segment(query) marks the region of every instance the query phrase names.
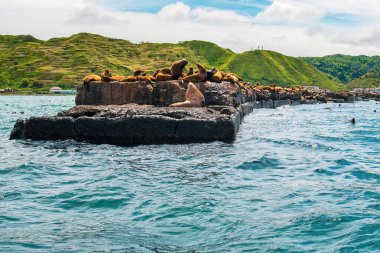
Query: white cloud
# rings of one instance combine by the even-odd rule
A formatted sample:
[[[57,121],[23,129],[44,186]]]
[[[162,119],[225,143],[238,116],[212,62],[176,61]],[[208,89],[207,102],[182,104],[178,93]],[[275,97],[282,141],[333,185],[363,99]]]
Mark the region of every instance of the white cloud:
[[[325,13],[320,9],[317,8],[312,5],[308,4],[295,3],[291,4],[292,3],[286,3],[279,1],[274,1],[270,6],[260,13],[255,17],[255,21],[260,23],[279,24],[289,23],[292,24],[300,24],[307,23],[319,20],[323,17]]]
[[[175,21],[180,21],[184,19],[189,18],[190,13],[191,9],[190,7],[181,2],[176,2],[178,3],[170,4],[164,7],[158,12],[158,16],[161,18],[169,19]]]
[[[88,5],[75,11],[71,17],[66,21],[67,24],[76,25],[89,25],[93,26],[100,25],[112,25],[124,23],[128,23],[130,21],[125,18],[123,14],[114,12],[111,12],[99,7],[91,5]]]
[[[247,51],[263,45],[265,49],[274,50],[288,55],[301,56],[313,56],[337,53],[354,54],[380,54],[380,27],[375,23],[343,27],[336,25],[330,25],[318,21],[324,13],[336,13],[342,11],[351,15],[363,15],[363,11],[376,6],[375,1],[361,0],[371,5],[367,7],[359,7],[358,1],[348,0],[341,7],[337,3],[341,0],[277,0],[268,7],[256,17],[242,15],[233,11],[202,7],[193,8],[181,2],[169,4],[156,13],[137,12],[113,10],[98,0],[14,0],[3,2],[0,11],[0,34],[31,34],[42,39],[67,36],[80,32],[89,32],[111,37],[125,39],[135,42],[145,41],[156,42],[175,42],[196,39],[210,41],[237,52]],[[375,18],[374,14],[380,10],[380,6],[368,16]],[[346,5],[359,8],[355,10],[346,10]]]
[[[207,24],[223,24],[228,23],[245,22],[249,22],[250,18],[240,15],[233,11],[219,10],[208,8],[196,8],[191,12],[193,17],[194,17],[196,22],[199,22]]]

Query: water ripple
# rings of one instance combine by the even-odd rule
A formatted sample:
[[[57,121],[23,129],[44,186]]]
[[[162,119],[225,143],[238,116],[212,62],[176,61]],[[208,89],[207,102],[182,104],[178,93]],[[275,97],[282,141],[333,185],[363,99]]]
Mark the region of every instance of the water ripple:
[[[218,142],[201,144],[177,145],[153,145],[129,147],[90,144],[72,141],[44,141],[8,140],[9,134],[17,118],[35,115],[52,115],[73,105],[74,97],[0,97],[0,103],[5,107],[0,116],[0,251],[11,252],[233,252],[380,252],[380,141],[380,115],[367,112],[380,111],[380,105],[373,102],[337,105],[333,104],[289,107],[273,110],[257,110],[245,118],[235,142],[227,144]],[[348,124],[346,120],[353,117],[357,118],[357,125]],[[23,110],[25,115],[12,114]]]

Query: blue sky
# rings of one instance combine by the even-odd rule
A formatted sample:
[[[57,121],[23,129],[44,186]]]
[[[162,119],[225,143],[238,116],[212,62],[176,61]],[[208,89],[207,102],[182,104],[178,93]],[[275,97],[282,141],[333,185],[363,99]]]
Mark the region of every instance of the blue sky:
[[[238,1],[224,0],[214,0],[202,1],[198,0],[188,1],[184,0],[183,3],[192,7],[193,8],[200,6],[222,9],[227,10],[233,10],[245,15],[255,15],[261,11],[265,6],[269,6],[271,3],[271,1],[261,0],[242,0]],[[130,0],[132,1],[109,0],[107,1],[97,1],[100,3],[106,3],[126,11],[138,11],[154,13],[158,12],[161,8],[176,1],[169,0],[147,1]]]
[[[161,0],[155,1],[117,0],[13,0],[3,2],[0,11],[0,34],[30,34],[42,39],[67,36],[80,32],[89,32],[115,38],[127,39],[133,42],[175,42],[195,39],[210,41],[236,52],[243,52],[259,46],[293,56],[318,56],[339,53],[357,55],[380,55],[380,0],[237,0],[210,0],[206,1],[194,0]]]

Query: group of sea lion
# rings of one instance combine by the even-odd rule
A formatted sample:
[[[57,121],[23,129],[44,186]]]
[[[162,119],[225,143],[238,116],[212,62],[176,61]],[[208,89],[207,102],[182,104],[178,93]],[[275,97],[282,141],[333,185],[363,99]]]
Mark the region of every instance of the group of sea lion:
[[[197,62],[196,64],[199,71],[194,72],[192,66],[187,73],[183,73],[183,70],[188,63],[188,61],[183,59],[175,62],[169,67],[161,68],[157,69],[153,74],[149,74],[142,70],[136,70],[132,76],[115,76],[110,73],[107,69],[99,75],[94,75],[94,74],[84,77],[83,82],[85,84],[94,81],[98,81],[109,82],[114,81],[123,82],[146,81],[154,82],[157,81],[182,80],[187,82],[191,82],[196,83],[208,81],[217,82],[227,81],[229,82],[238,83],[243,81],[237,74],[233,73],[225,73],[213,67],[208,72],[204,66]]]
[[[229,82],[235,86],[245,87],[244,92],[253,92],[260,97],[269,97],[275,94],[300,94],[306,97],[314,96],[316,94],[308,94],[306,90],[299,86],[293,87],[282,87],[274,85],[268,86],[260,86],[258,83],[255,85],[245,81],[235,73],[226,73],[215,68],[214,67],[208,70],[198,62],[196,64],[198,70],[194,72],[193,67],[190,67],[187,73],[183,73],[184,68],[189,62],[184,59],[174,62],[170,67],[160,68],[158,69],[151,74],[149,74],[143,70],[136,70],[132,76],[114,76],[107,69],[99,75],[88,75],[83,80],[84,84],[94,81],[112,82],[113,81],[124,82],[147,81],[151,83],[158,81],[181,80],[189,83],[185,96],[186,100],[183,102],[171,104],[172,107],[199,107],[204,106],[205,102],[204,97],[194,83],[199,83],[209,81],[219,83],[223,81]]]
[[[204,106],[205,100],[203,95],[193,83],[197,83],[209,81],[218,82],[227,81],[233,83],[239,83],[241,86],[246,85],[240,77],[233,73],[225,73],[213,67],[211,70],[207,71],[205,67],[199,63],[196,63],[198,69],[195,73],[192,66],[187,73],[183,73],[183,70],[188,63],[189,62],[185,59],[174,62],[170,67],[156,69],[151,75],[142,70],[136,70],[132,76],[113,76],[108,69],[104,70],[100,75],[88,75],[84,77],[83,82],[85,84],[95,81],[112,82],[112,81],[125,82],[145,81],[152,82],[158,81],[181,80],[186,82],[190,82],[187,89],[184,102],[175,103],[170,105],[172,107],[199,107]]]

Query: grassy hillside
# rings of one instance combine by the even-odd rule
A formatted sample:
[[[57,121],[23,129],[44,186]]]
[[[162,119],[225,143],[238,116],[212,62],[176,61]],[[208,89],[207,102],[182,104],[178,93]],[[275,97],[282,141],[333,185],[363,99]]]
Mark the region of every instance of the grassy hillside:
[[[380,56],[375,56],[371,57],[367,56],[332,55],[331,55],[330,56],[320,57],[308,57],[302,58],[314,66],[321,71],[330,75],[337,78],[340,82],[344,83],[348,83],[348,87],[371,87],[380,86],[380,78],[379,74],[380,68]]]
[[[335,82],[306,62],[297,58],[289,57],[279,53],[271,51],[267,51],[255,50],[236,55],[236,57],[226,66],[229,70],[238,74],[244,79],[267,84],[275,83],[279,85],[284,86],[291,84],[296,85],[318,85],[324,88],[338,89],[339,85]]]
[[[380,67],[379,69],[370,71],[365,74],[359,78],[355,79],[347,84],[347,86],[351,89],[356,87],[369,88],[375,88],[380,87]]]
[[[92,73],[97,73],[108,67],[113,73],[123,75],[131,74],[136,69],[143,69],[150,72],[159,67],[169,66],[175,60],[186,58],[193,67],[198,60],[209,68],[213,66],[226,71],[232,71],[242,76],[245,80],[267,84],[275,83],[279,85],[319,85],[323,87],[335,89],[339,87],[337,83],[309,64],[302,60],[270,51],[253,51],[237,54],[228,49],[222,48],[210,42],[198,41],[181,42],[177,44],[161,43],[149,43],[135,44],[125,40],[108,38],[98,35],[82,33],[65,38],[54,38],[47,41],[42,41],[28,35],[24,36],[0,36],[0,87],[12,87],[18,89],[48,89],[55,84],[67,89],[79,84],[83,76]]]

